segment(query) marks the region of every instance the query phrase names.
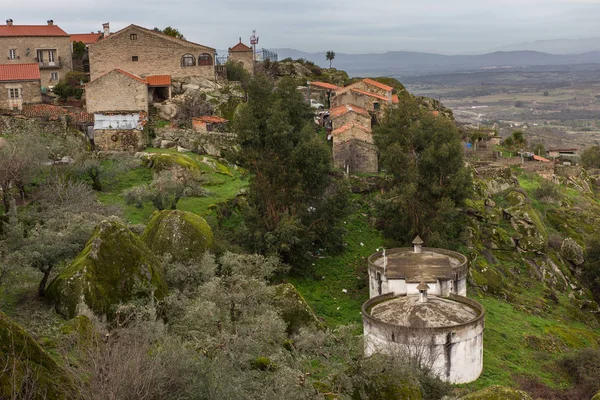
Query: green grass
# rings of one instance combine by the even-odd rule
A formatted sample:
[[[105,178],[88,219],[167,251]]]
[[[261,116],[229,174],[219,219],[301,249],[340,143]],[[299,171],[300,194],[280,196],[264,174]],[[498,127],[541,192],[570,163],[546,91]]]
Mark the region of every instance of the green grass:
[[[245,188],[248,183],[243,173],[238,169],[229,167],[216,158],[205,156],[201,156],[191,153],[185,153],[188,157],[192,158],[199,166],[205,180],[204,186],[209,192],[209,196],[184,198],[179,201],[177,205],[178,209],[195,213],[204,216],[212,213],[213,206],[226,201],[235,197],[241,189]],[[146,167],[139,167],[121,174],[115,178],[113,183],[97,196],[103,204],[116,204],[123,208],[126,220],[134,224],[145,224],[156,209],[150,204],[146,204],[141,208],[125,204],[122,193],[130,188],[151,183],[153,178],[153,173],[151,169]],[[145,150],[152,153],[178,153],[172,149],[150,149]]]
[[[316,258],[311,268],[312,274],[308,276],[290,278],[290,282],[294,284],[319,317],[323,318],[329,326],[335,326],[343,324],[354,323],[363,324],[360,312],[362,303],[368,299],[367,257],[376,251],[384,242],[383,235],[369,224],[368,217],[368,206],[355,203],[356,211],[347,218],[345,226],[348,232],[344,240],[346,244],[345,249],[341,254],[333,255],[326,255],[322,258]],[[343,293],[343,289],[347,289],[347,293]]]

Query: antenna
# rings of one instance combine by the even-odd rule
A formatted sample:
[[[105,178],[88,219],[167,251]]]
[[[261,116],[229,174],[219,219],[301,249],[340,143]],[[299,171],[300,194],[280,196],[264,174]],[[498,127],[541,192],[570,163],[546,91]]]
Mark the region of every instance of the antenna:
[[[256,30],[253,30],[252,35],[250,38],[250,43],[252,44],[253,48],[253,57],[255,61],[256,59],[256,45],[257,45],[259,41],[259,37],[256,36]]]

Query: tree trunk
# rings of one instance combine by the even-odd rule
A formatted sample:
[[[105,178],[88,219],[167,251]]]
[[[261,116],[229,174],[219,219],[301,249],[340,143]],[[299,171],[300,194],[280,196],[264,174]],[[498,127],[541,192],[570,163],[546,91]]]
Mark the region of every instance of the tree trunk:
[[[8,185],[0,185],[0,188],[1,186],[3,197],[2,195],[2,200],[4,208],[4,213],[7,214],[8,214],[10,206],[9,198],[9,194]]]
[[[52,268],[53,267],[49,266],[44,270],[42,271],[44,275],[38,287],[38,296],[40,297],[44,297],[45,295],[45,291],[47,282],[51,272]]]

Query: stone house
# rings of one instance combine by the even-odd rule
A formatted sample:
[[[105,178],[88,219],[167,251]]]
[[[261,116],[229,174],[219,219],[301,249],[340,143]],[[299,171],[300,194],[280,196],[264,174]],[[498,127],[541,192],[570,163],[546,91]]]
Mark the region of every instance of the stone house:
[[[347,86],[353,88],[372,93],[376,94],[380,96],[386,97],[390,103],[393,102],[393,87],[384,84],[369,78],[364,79]]]
[[[105,32],[103,39],[89,46],[90,73],[92,80],[115,69],[120,69],[143,78],[150,75],[169,75],[173,78],[182,78],[194,76],[210,79],[215,79],[215,49],[195,43],[173,37],[132,24],[125,28],[112,34]]]
[[[41,103],[41,84],[39,67],[37,63],[31,63],[29,64],[10,64],[0,65],[0,109],[7,109],[11,110],[15,109],[22,110],[24,104]]]
[[[93,80],[85,85],[87,111],[90,113],[102,113],[120,111],[141,111],[148,112],[149,92],[147,80],[120,69],[115,69]]]
[[[201,132],[213,132],[217,131],[222,132],[227,132],[228,124],[229,121],[223,118],[216,116],[202,116],[200,117],[192,118],[192,126],[194,131]]]
[[[15,25],[12,20],[8,19],[5,25],[0,25],[0,50],[5,56],[0,57],[0,64],[24,64],[37,63],[40,70],[40,76],[42,91],[52,87],[72,69],[72,53],[69,35],[59,27],[51,20],[47,21],[47,25]]]
[[[371,116],[367,110],[352,104],[344,104],[329,110],[329,115],[332,122],[332,126],[334,130],[342,127],[351,123],[356,123],[366,127],[371,126]]]
[[[313,99],[324,104],[328,109],[331,105],[331,98],[335,92],[340,90],[341,88],[335,85],[329,83],[317,81],[312,81],[314,82],[309,82],[308,87],[309,92],[308,96]]]
[[[331,98],[331,107],[337,107],[346,104],[353,104],[365,109],[370,112],[376,114],[381,114],[391,102],[388,97],[369,92],[353,87],[346,87],[334,93],[336,94]]]
[[[242,64],[245,70],[249,72],[252,75],[254,75],[254,69],[255,65],[253,49],[243,43],[240,36],[239,43],[229,49],[228,56],[228,61],[237,62]]]
[[[98,31],[100,32],[94,33],[94,32],[82,34],[70,34],[70,42],[72,43],[76,42],[80,42],[84,43],[87,47],[92,44],[97,43],[103,36],[102,32]]]
[[[373,138],[371,129],[357,122],[351,122],[332,131],[333,141],[333,154],[335,167],[345,170],[348,173],[378,173],[378,168],[377,148],[373,143]]]

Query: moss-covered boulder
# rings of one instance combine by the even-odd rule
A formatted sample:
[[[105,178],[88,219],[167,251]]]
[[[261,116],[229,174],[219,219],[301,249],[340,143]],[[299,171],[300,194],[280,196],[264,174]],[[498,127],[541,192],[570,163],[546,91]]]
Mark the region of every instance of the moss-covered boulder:
[[[591,399],[592,400],[600,400],[600,391]]]
[[[47,290],[47,297],[54,302],[57,311],[66,318],[72,318],[88,309],[97,315],[112,318],[118,305],[136,299],[160,299],[166,294],[167,288],[163,278],[162,269],[157,259],[143,242],[121,223],[113,220],[106,220],[101,222],[83,250],[68,268],[67,268],[52,281]]]
[[[0,399],[23,398],[33,398],[64,399],[69,397],[68,392],[71,388],[71,381],[65,372],[40,346],[22,327],[8,318],[5,314],[0,311]]]
[[[145,165],[153,169],[157,173],[163,171],[168,171],[172,173],[175,179],[182,180],[201,180],[202,170],[196,161],[187,155],[178,153],[158,153],[156,154],[149,154],[142,158]]]
[[[566,238],[563,242],[561,246],[561,255],[567,260],[572,262],[576,265],[580,265],[584,263],[584,253],[583,249],[576,241],[571,238]]]
[[[512,192],[511,194],[515,193],[511,202],[519,203],[503,210],[504,214],[509,220],[516,233],[515,239],[519,248],[526,251],[540,252],[547,248],[548,235],[547,231],[539,216],[530,204],[521,203],[524,199],[523,194],[516,192]]]
[[[163,256],[169,255],[172,260],[185,262],[187,261],[200,259],[207,249],[212,248],[214,240],[211,228],[203,218],[193,213],[177,210],[156,211],[152,216],[142,236],[142,240],[155,254]]]
[[[276,286],[274,296],[276,306],[281,310],[283,320],[288,324],[287,330],[289,334],[295,334],[303,327],[313,327],[318,328],[323,326],[310,306],[292,284],[287,283]]]
[[[461,398],[460,400],[533,400],[526,392],[506,387],[500,386],[491,386],[486,388],[470,394]]]

